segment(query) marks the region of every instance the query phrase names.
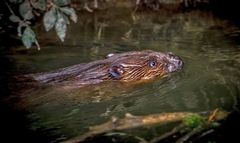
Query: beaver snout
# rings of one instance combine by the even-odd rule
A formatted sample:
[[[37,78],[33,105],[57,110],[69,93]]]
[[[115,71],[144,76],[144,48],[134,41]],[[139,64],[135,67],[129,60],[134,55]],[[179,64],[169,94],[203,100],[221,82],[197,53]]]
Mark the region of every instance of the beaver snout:
[[[168,70],[168,72],[174,72],[179,70],[182,69],[184,64],[182,60],[179,56],[171,54],[170,52],[168,55],[168,57],[169,63],[167,68]]]

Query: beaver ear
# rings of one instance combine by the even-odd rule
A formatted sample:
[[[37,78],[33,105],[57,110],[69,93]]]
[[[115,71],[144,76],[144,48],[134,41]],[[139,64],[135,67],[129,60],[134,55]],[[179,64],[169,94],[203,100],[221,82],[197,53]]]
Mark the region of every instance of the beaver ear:
[[[123,73],[124,71],[123,72],[123,68],[120,64],[120,66],[113,65],[115,66],[110,67],[109,72],[110,76],[115,79],[119,79]]]

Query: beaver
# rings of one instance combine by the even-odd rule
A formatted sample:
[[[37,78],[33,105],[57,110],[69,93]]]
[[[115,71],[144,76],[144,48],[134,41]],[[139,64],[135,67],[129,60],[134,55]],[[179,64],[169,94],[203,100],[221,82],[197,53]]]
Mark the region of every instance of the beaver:
[[[80,87],[84,85],[95,84],[105,81],[112,80],[126,82],[134,81],[138,81],[150,79],[157,77],[162,77],[167,74],[177,71],[183,68],[183,63],[182,59],[178,56],[171,53],[167,53],[157,52],[149,50],[142,51],[135,51],[117,54],[109,54],[105,59],[94,61],[89,63],[85,63],[79,64],[49,72],[39,73],[24,75],[24,78],[41,84],[48,85],[64,85],[70,87]]]

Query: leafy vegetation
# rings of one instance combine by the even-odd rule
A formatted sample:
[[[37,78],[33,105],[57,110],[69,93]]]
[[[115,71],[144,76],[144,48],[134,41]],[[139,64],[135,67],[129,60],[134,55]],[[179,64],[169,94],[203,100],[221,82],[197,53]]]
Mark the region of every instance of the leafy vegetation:
[[[190,115],[185,118],[184,117],[183,123],[186,127],[193,128],[195,128],[202,125],[204,122],[204,118],[201,116],[197,114],[192,114]]]
[[[8,0],[10,1],[5,1],[5,3],[8,7],[9,11],[11,12],[11,16],[9,18],[11,21],[18,24],[17,28],[18,36],[22,38],[21,39],[26,48],[30,48],[34,43],[38,48],[38,50],[40,50],[40,46],[38,43],[37,39],[36,34],[32,28],[32,23],[36,18],[37,17],[43,17],[43,24],[45,28],[46,31],[51,31],[54,27],[57,34],[57,35],[61,41],[64,41],[64,39],[66,35],[67,25],[71,23],[69,19],[76,23],[77,21],[77,16],[75,11],[71,6],[70,8],[71,1],[69,0]],[[18,6],[18,8],[19,12],[15,12],[11,6]]]
[[[160,9],[166,8],[168,10],[172,10],[171,8],[179,9],[181,6],[186,7],[193,7],[195,8],[198,4],[202,4],[209,3],[210,0],[201,1],[195,0],[178,0],[174,1],[164,0],[159,1],[157,0],[119,0],[121,1],[109,0],[106,1],[102,0],[85,0],[81,1],[77,0],[4,0],[4,2],[11,14],[9,17],[9,20],[16,24],[18,35],[22,41],[26,48],[30,48],[35,44],[40,51],[40,45],[38,44],[37,33],[35,33],[33,26],[39,19],[44,19],[42,20],[46,31],[51,31],[49,30],[55,29],[57,37],[63,42],[66,36],[67,28],[70,21],[77,22],[77,17],[76,10],[84,10],[92,13],[96,9],[103,9],[108,7],[112,7],[123,6],[132,8],[132,15],[138,10],[142,8],[148,9],[156,11]],[[2,15],[0,12],[0,16]]]

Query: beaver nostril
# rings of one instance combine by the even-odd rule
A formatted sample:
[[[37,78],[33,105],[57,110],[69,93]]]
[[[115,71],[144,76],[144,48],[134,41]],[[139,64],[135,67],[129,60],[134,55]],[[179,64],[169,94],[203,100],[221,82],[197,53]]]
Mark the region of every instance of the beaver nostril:
[[[182,65],[182,61],[180,59],[178,62],[178,65],[182,66],[180,65]]]
[[[183,60],[179,57],[179,65],[182,67],[184,64]]]

